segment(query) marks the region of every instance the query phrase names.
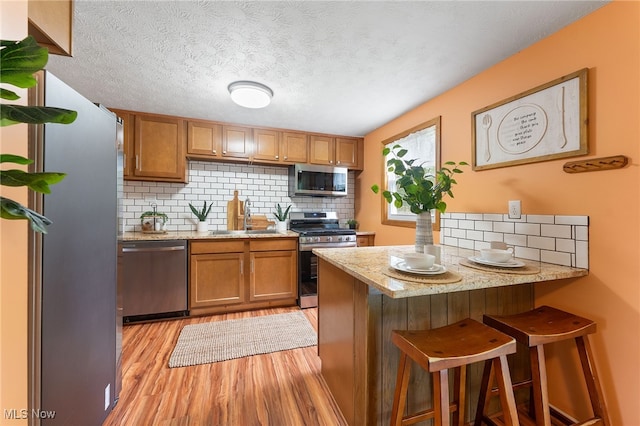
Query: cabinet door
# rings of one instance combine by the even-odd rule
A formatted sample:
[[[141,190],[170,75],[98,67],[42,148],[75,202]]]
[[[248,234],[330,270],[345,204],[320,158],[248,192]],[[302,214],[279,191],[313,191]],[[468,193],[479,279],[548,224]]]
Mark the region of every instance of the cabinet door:
[[[253,159],[265,162],[273,162],[275,163],[280,162],[280,133],[274,130],[262,129],[253,129],[253,138],[254,140]]]
[[[73,24],[74,5],[72,0],[44,1],[34,1],[30,0],[28,3],[28,34],[34,37],[39,45],[47,48],[50,54],[54,54],[66,56],[72,56]]]
[[[359,247],[374,246],[374,243],[375,235],[370,234],[368,235],[357,235],[356,239],[358,248]]]
[[[213,158],[220,158],[222,149],[222,126],[216,123],[207,122],[189,121],[187,127],[187,154],[197,157],[203,157],[208,159]]]
[[[293,250],[289,251],[276,251],[250,252],[251,271],[250,276],[250,301],[256,301],[289,298],[293,298],[297,297],[297,251]]]
[[[229,126],[225,125],[223,128],[223,147],[222,156],[228,158],[244,159],[249,160],[252,151],[251,146],[253,142],[252,135],[252,129],[238,126]]]
[[[141,114],[135,116],[135,140],[134,144],[135,156],[135,164],[134,175],[139,177],[156,178],[155,180],[161,180],[185,182],[185,169],[186,157],[184,151],[184,121],[178,118]]]
[[[358,165],[358,140],[354,138],[341,138],[339,137],[335,139],[335,162],[337,166],[344,167],[353,168]]]
[[[283,163],[291,164],[298,163],[307,163],[308,159],[308,150],[307,135],[303,133],[291,132],[283,132],[281,143],[281,159]]]
[[[323,165],[334,165],[334,157],[335,159],[334,150],[335,140],[331,137],[315,135],[310,135],[309,140],[309,148],[310,154],[309,163]]]
[[[244,253],[226,253],[224,254],[204,254],[190,255],[190,309],[194,308],[238,304],[245,302],[244,267]]]

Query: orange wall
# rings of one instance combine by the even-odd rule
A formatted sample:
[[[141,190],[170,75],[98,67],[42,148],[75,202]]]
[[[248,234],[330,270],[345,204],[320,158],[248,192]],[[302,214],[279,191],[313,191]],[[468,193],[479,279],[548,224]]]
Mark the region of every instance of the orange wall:
[[[4,424],[4,409],[27,409],[27,252],[27,226],[25,221],[14,221],[0,220],[0,395],[0,424]],[[27,36],[27,1],[0,1],[0,35],[2,39],[19,40]],[[27,125],[15,125],[0,128],[0,152],[27,156]],[[27,204],[27,191],[23,188],[9,188],[2,185],[0,191],[2,195]],[[10,420],[11,425],[27,424],[27,420]],[[26,102],[26,90],[22,90],[23,96],[20,100]]]
[[[553,305],[591,318],[598,322],[598,332],[591,338],[613,425],[640,426],[638,398],[640,394],[640,253],[639,206],[640,196],[638,167],[640,157],[640,2],[617,1],[604,6],[586,17],[535,44],[367,135],[365,139],[365,169],[357,178],[356,216],[362,230],[375,230],[377,245],[413,244],[415,230],[381,225],[380,198],[369,190],[369,186],[382,180],[381,141],[438,115],[442,117],[442,160],[465,161],[471,163],[471,115],[473,111],[583,68],[588,67],[589,127],[589,158],[622,154],[630,158],[631,165],[621,170],[575,174],[565,174],[561,166],[573,158],[474,172],[469,168],[457,178],[459,185],[454,188],[455,199],[448,200],[448,212],[507,212],[507,200],[522,199],[523,214],[589,215],[590,219],[590,276],[578,280],[541,284],[536,287],[536,303]],[[566,360],[564,346],[548,352],[550,375],[555,380],[550,389],[552,403],[569,414],[580,416],[585,415],[585,407],[578,399],[573,384],[563,385],[558,382],[575,378],[573,371],[559,368],[558,362]]]

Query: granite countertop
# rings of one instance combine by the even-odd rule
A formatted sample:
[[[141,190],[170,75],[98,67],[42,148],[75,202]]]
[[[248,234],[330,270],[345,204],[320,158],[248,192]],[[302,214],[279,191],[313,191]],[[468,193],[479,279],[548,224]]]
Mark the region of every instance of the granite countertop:
[[[208,239],[228,239],[249,238],[253,239],[268,238],[297,238],[298,234],[288,230],[284,232],[272,233],[244,234],[240,233],[236,234],[212,234],[213,230],[207,233],[198,233],[195,231],[168,231],[165,233],[145,233],[140,231],[132,232],[126,232],[118,238],[121,241],[136,241],[159,240],[185,240]]]
[[[464,266],[459,262],[466,263],[468,257],[478,255],[477,251],[448,246],[443,246],[443,265],[452,273],[462,278],[458,282],[438,283],[435,275],[432,283],[428,282],[430,277],[418,276],[415,282],[410,275],[410,281],[393,277],[396,271],[389,267],[390,260],[397,260],[405,253],[414,252],[414,245],[410,246],[382,246],[334,249],[330,248],[313,249],[313,252],[321,259],[326,261],[391,298],[400,298],[447,293],[546,281],[586,276],[589,270],[521,259],[516,259],[526,264],[524,268],[532,272],[526,274],[515,270],[511,271],[497,272]]]

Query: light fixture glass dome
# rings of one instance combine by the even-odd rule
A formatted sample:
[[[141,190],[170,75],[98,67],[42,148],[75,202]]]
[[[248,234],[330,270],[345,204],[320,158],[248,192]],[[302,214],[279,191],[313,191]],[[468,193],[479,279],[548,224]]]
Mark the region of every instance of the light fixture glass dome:
[[[273,92],[270,88],[260,83],[249,81],[238,81],[230,84],[228,88],[232,100],[239,105],[248,108],[263,108],[270,104]]]

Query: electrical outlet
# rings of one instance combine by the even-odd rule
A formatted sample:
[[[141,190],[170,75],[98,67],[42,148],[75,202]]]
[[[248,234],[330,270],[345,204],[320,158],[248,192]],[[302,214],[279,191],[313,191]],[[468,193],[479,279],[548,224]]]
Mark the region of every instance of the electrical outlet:
[[[508,217],[511,219],[520,219],[521,217],[521,201],[519,200],[510,200],[508,203]]]

